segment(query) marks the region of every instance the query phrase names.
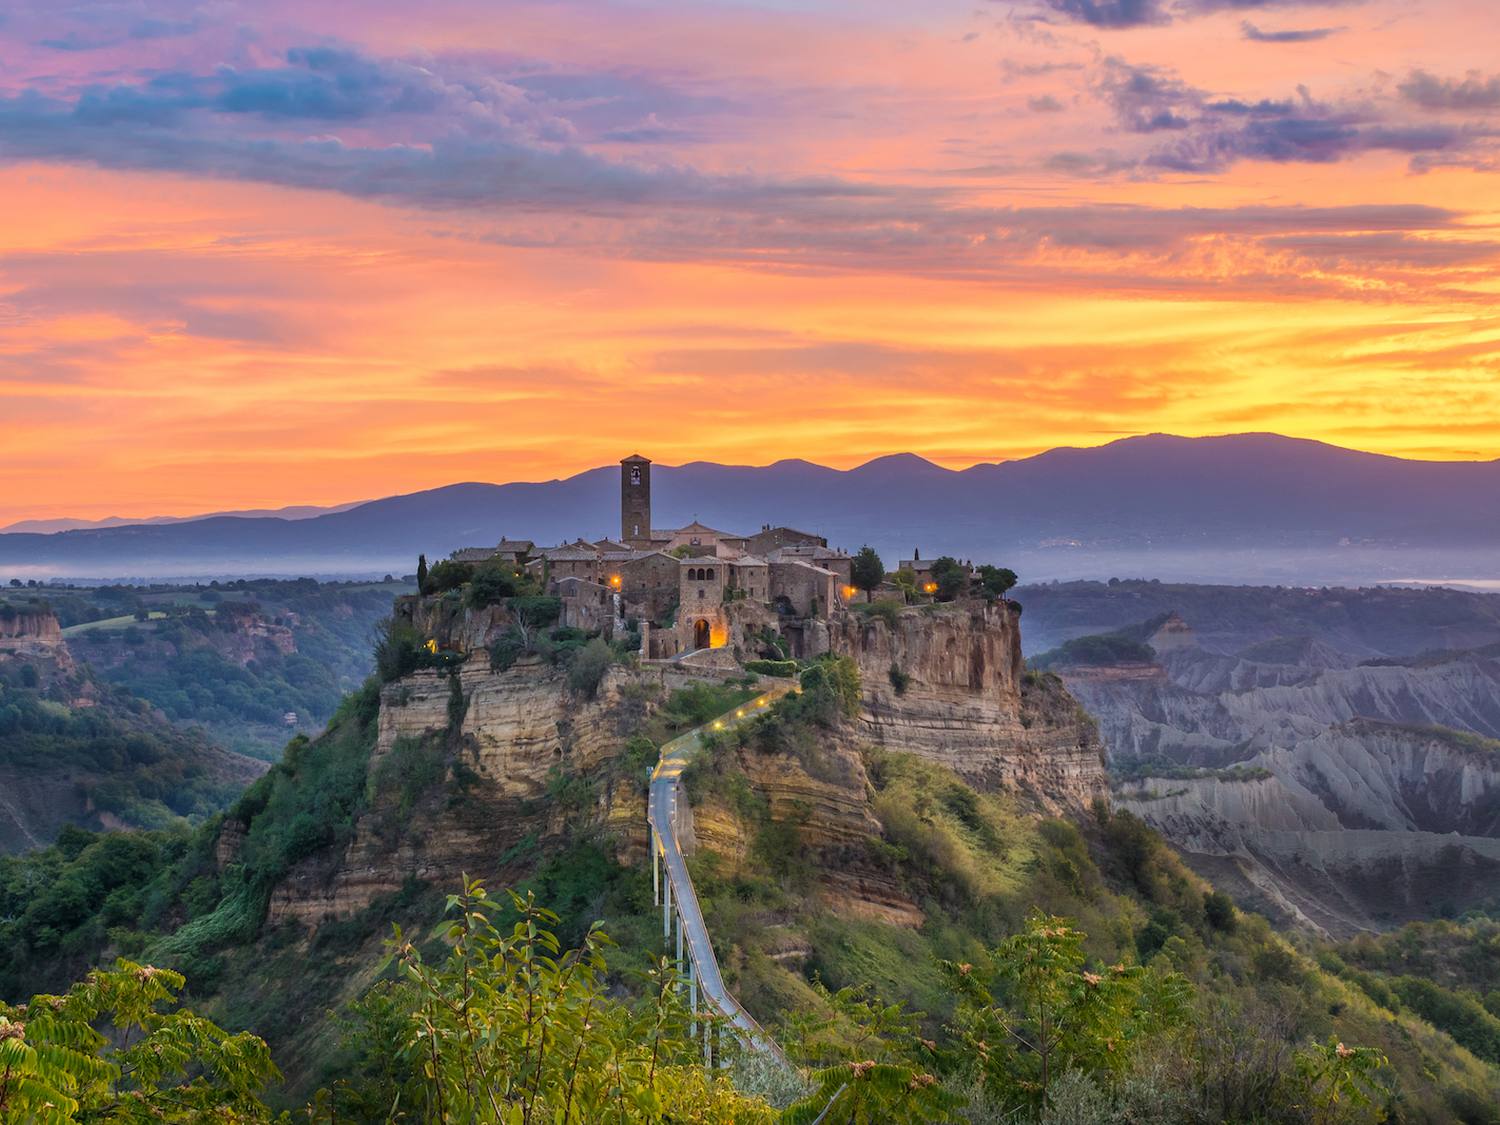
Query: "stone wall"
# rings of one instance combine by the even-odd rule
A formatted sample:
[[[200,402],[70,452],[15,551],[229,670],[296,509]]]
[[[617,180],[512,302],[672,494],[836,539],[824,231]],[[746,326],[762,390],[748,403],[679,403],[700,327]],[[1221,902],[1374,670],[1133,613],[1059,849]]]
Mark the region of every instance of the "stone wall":
[[[837,592],[837,577],[831,572],[800,561],[787,561],[769,563],[770,587],[770,600],[774,603],[784,599],[794,615],[802,617],[826,617],[836,604]]]
[[[679,595],[680,583],[680,560],[661,552],[653,552],[635,559],[621,562],[615,567],[621,579],[621,590],[632,612],[644,621],[662,622],[671,611]]]
[[[599,631],[607,636],[613,633],[615,616],[614,603],[615,593],[609,586],[571,578],[554,582],[554,592],[562,601],[561,625],[589,632]]]

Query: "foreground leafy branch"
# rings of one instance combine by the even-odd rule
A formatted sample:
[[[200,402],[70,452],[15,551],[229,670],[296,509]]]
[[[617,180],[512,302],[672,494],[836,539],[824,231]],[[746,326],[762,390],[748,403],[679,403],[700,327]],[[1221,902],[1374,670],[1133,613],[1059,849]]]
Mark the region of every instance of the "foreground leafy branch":
[[[250,1033],[230,1034],[203,1017],[175,1007],[184,979],[179,973],[119,960],[113,970],[96,970],[62,996],[38,995],[21,1008],[0,1004],[0,1121],[58,1125],[75,1122],[264,1122],[272,1118],[257,1094],[279,1076],[264,1042]]]

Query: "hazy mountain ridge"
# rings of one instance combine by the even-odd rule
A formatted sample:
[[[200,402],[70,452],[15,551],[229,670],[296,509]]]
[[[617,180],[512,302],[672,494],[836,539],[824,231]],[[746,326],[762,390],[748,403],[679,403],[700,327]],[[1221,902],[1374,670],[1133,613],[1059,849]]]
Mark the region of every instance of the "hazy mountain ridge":
[[[104,529],[129,526],[173,524],[220,517],[245,518],[272,518],[288,520],[302,520],[350,509],[367,501],[357,501],[332,506],[296,505],[272,509],[247,509],[180,516],[166,515],[140,518],[113,516],[95,519],[68,517],[21,520],[0,528],[0,535],[17,533],[50,534],[66,531]]]
[[[1016,558],[1026,574],[1064,575],[1112,565],[1114,555],[1140,556],[1137,573],[1216,573],[1220,560],[1182,561],[1186,552],[1233,552],[1234,578],[1282,565],[1276,552],[1318,552],[1302,569],[1372,571],[1362,550],[1411,551],[1410,567],[1442,567],[1449,554],[1500,544],[1500,462],[1414,462],[1265,433],[1192,439],[1153,434],[1086,449],[1060,449],[1017,461],[948,470],[909,454],[885,457],[846,472],[791,459],[760,467],[694,463],[654,467],[656,522],[667,526],[698,518],[717,527],[752,528],[768,523],[817,528],[839,546],[875,545],[892,564],[918,546],[927,554]],[[434,555],[511,534],[548,542],[615,532],[617,520],[613,465],[554,481],[497,485],[469,482],[375,500],[343,511],[300,520],[214,516],[188,522],[0,536],[0,571],[28,575],[404,572],[417,549]]]

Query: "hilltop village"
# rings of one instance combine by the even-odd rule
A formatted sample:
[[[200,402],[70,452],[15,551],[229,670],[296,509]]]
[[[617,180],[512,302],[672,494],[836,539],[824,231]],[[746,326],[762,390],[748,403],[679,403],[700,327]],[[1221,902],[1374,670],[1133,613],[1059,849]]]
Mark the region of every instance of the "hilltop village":
[[[499,562],[533,575],[543,590],[562,601],[561,625],[612,636],[624,634],[628,622],[640,631],[643,660],[688,662],[702,668],[732,664],[731,649],[752,650],[768,633],[781,639],[783,651],[798,659],[829,651],[829,616],[862,594],[853,584],[854,558],[814,532],[767,524],[751,534],[730,533],[695,521],[683,527],[663,529],[652,526],[651,460],[634,454],[621,461],[620,535],[617,540],[578,540],[553,547],[540,547],[528,540],[504,539],[494,547],[465,548],[453,553],[451,561],[476,565]],[[930,563],[916,558],[901,565],[912,586],[925,584]]]

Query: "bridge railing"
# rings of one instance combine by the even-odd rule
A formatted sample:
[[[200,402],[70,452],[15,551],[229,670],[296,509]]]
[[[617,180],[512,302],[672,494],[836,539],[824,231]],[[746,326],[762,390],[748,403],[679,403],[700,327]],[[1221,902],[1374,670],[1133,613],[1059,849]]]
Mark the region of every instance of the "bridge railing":
[[[652,831],[653,865],[661,858],[665,877],[660,893],[672,899],[672,911],[678,922],[679,948],[684,944],[703,998],[735,1028],[746,1045],[786,1066],[791,1065],[774,1040],[743,1007],[725,985],[680,844],[676,819],[677,801],[681,793],[680,777],[691,750],[700,746],[702,733],[731,729],[763,713],[778,698],[798,689],[795,684],[781,685],[662,745],[658,767],[653,771],[647,819]]]

